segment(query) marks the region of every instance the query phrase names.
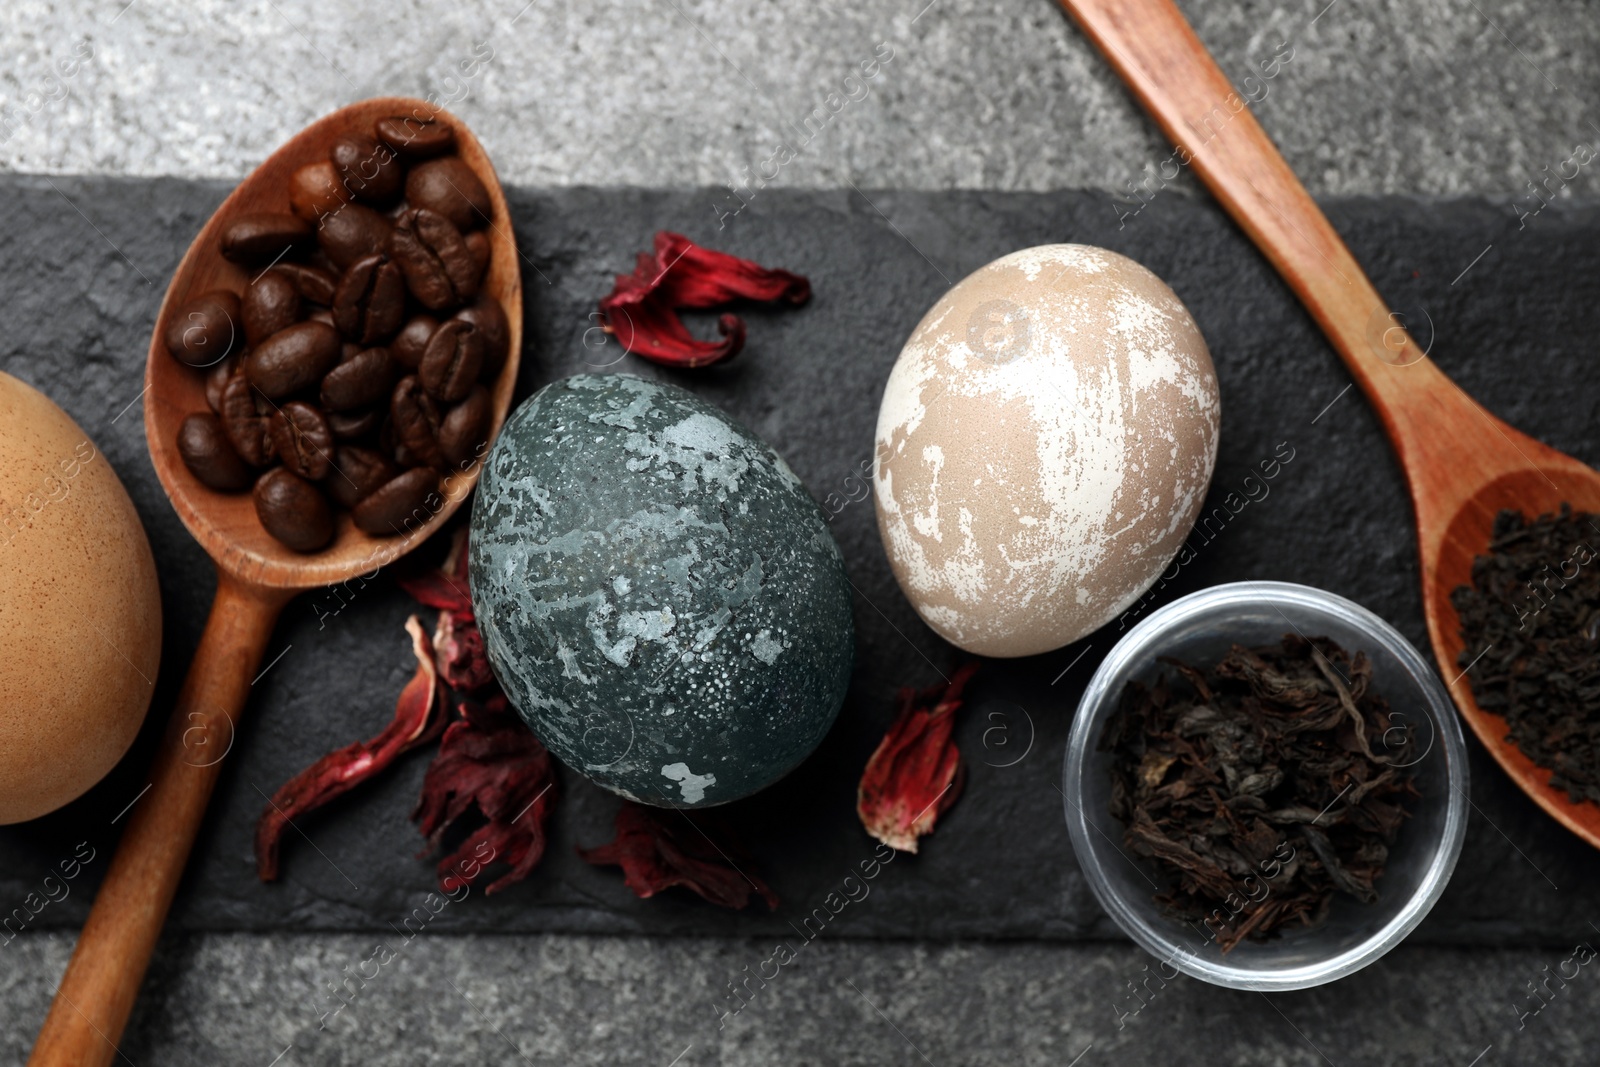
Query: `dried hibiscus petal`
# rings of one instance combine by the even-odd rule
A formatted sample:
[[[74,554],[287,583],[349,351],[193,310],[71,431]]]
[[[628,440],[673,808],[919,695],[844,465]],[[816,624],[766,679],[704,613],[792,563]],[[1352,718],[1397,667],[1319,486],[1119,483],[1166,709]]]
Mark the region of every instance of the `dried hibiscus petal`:
[[[718,327],[723,341],[702,341],[692,335],[672,307],[651,299],[642,304],[606,311],[607,330],[617,336],[625,349],[650,360],[668,365],[688,367],[704,366],[730,358],[742,349],[746,335],[744,322],[732,313],[719,316]]]
[[[959,752],[951,739],[955,712],[960,708],[963,690],[977,668],[977,661],[970,661],[958,669],[946,685],[919,690],[909,687],[899,690],[897,716],[867,764],[858,789],[858,815],[869,834],[896,849],[916,853],[918,838],[932,831],[937,820],[958,799],[966,776]]]
[[[463,526],[455,531],[449,552],[439,568],[414,577],[399,579],[399,585],[421,604],[440,610],[433,638],[436,665],[441,679],[449,689],[470,695],[486,690],[494,681],[481,634],[476,624],[467,577],[468,530]]]
[[[810,284],[805,277],[699,246],[682,235],[660,230],[655,236],[653,253],[640,253],[632,275],[618,275],[612,292],[599,302],[606,330],[617,338],[626,350],[656,362],[693,368],[735,356],[743,347],[746,326],[738,316],[724,313],[719,319],[720,342],[695,339],[676,313],[682,309],[706,309],[738,300],[801,305],[810,298]]]
[[[367,742],[358,742],[326,755],[281,786],[258,821],[255,846],[259,879],[270,882],[278,878],[280,838],[293,819],[309,813],[381,772],[404,752],[432,740],[443,726],[444,716],[435,716],[439,686],[433,651],[419,618],[411,615],[406,624],[417,661],[417,670],[399,695],[392,720],[382,732]]]
[[[590,864],[622,866],[626,885],[641,899],[673,886],[689,888],[714,905],[737,910],[746,907],[754,896],[759,896],[773,912],[778,908],[778,896],[763,882],[748,873],[752,865],[709,817],[695,816],[680,810],[669,813],[626,800],[615,816],[616,837],[611,843],[590,849],[578,849],[579,855]],[[715,830],[725,839],[718,844],[707,830]]]
[[[752,261],[697,245],[682,235],[661,230],[655,237],[654,260],[662,269],[657,276],[656,291],[675,307],[701,309],[742,299],[766,302],[783,302],[798,306],[807,302],[811,294],[809,282],[805,277],[785,270],[764,268]]]
[[[464,694],[476,694],[496,683],[489,665],[482,636],[472,614],[441,611],[433,637],[436,665],[441,678],[448,687]]]
[[[460,705],[461,716],[446,729],[438,753],[426,773],[419,802],[411,817],[435,850],[445,832],[475,804],[487,821],[464,840],[456,852],[438,862],[440,886],[448,892],[455,878],[470,885],[479,872],[479,866],[501,861],[512,868],[485,889],[489,896],[525,878],[542,859],[548,840],[546,825],[558,796],[552,759],[546,749],[510,709],[504,695],[497,694],[484,703],[465,702]]]

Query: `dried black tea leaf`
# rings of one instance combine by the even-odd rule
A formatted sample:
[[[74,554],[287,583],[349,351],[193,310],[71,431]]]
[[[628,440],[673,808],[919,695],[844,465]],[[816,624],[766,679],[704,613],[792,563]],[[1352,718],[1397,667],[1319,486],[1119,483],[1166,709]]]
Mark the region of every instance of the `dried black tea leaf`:
[[[1245,938],[1265,939],[1288,924],[1320,922],[1338,892],[1369,904],[1379,897],[1375,886],[1417,791],[1409,767],[1418,758],[1412,729],[1371,687],[1372,665],[1363,653],[1350,654],[1328,638],[1290,635],[1275,646],[1251,648],[1235,645],[1215,667],[1203,668],[1163,658],[1175,674],[1163,673],[1151,687],[1129,683],[1098,744],[1113,754],[1111,812],[1125,826],[1124,842],[1132,852],[1151,859],[1167,874],[1169,887],[1155,898],[1164,913],[1200,926],[1227,952]]]
[[[1552,784],[1567,791],[1573,801],[1600,802],[1600,573],[1593,545],[1600,542],[1600,517],[1562,507],[1558,515],[1544,515],[1530,522],[1518,511],[1506,510],[1497,514],[1487,553],[1474,559],[1471,586],[1461,586],[1452,593],[1465,646],[1458,665],[1466,669],[1478,707],[1506,719],[1510,738],[1534,763],[1553,772]]]

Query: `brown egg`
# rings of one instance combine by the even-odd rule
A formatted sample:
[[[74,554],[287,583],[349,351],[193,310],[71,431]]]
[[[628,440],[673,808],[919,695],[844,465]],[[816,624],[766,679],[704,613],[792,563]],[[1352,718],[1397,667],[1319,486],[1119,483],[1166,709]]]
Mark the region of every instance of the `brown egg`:
[[[132,502],[106,458],[74,421],[39,391],[0,372],[0,567],[0,629],[8,646],[0,662],[0,823],[15,823],[48,813],[81,795],[118,762],[135,737],[149,705],[160,658],[162,619],[155,565],[145,534]]]
[[[895,577],[923,620],[948,641],[979,655],[1010,657],[1046,652],[1074,641],[1115,618],[1160,576],[1187,537],[1208,488],[1216,456],[1220,411],[1215,373],[1204,340],[1184,305],[1153,273],[1126,257],[1085,245],[1051,245],[1016,252],[975,271],[945,294],[919,323],[891,372],[880,408],[875,451],[875,494],[880,531]]]

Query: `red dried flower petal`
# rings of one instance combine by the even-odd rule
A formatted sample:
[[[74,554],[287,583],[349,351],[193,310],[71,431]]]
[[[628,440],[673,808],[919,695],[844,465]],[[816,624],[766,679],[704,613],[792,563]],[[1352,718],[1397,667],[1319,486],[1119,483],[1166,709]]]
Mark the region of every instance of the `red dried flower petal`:
[[[546,825],[558,797],[553,762],[547,750],[509,707],[504,696],[497,694],[484,704],[461,703],[461,716],[446,730],[438,753],[426,773],[419,802],[411,817],[434,850],[445,832],[475,804],[487,821],[467,838],[455,852],[440,861],[437,869],[441,888],[449,892],[452,878],[470,885],[481,872],[478,863],[503,862],[512,868],[485,889],[488,896],[524,879],[541,860],[548,841]],[[492,859],[484,862],[481,847],[488,845]]]
[[[468,529],[463,526],[454,531],[450,550],[440,567],[417,576],[398,578],[398,583],[407,593],[424,606],[471,617],[473,611],[467,574],[467,547]]]
[[[673,886],[686,887],[715,905],[736,910],[746,907],[757,895],[775,912],[779,903],[777,896],[763,881],[750,875],[751,863],[727,840],[719,844],[707,832],[708,828],[720,830],[709,816],[696,816],[680,810],[669,813],[625,800],[615,819],[616,837],[611,843],[590,849],[577,849],[580,856],[590,864],[622,866],[626,885],[641,899]],[[736,865],[733,855],[743,861]]]
[[[664,365],[691,367],[703,366],[730,358],[741,351],[746,337],[745,324],[736,314],[722,314],[717,324],[723,341],[702,341],[692,335],[671,306],[656,300],[620,308],[614,307],[605,311],[607,325],[626,350]]]
[[[867,764],[858,789],[858,815],[869,834],[896,849],[916,853],[918,838],[931,832],[939,816],[957,801],[966,775],[958,749],[951,740],[955,712],[960,708],[963,689],[978,667],[976,659],[963,665],[946,684],[925,689],[901,688],[898,697],[899,708],[895,720]]]
[[[443,726],[445,717],[433,715],[438,701],[438,679],[431,645],[419,619],[414,614],[406,622],[418,666],[397,700],[393,718],[381,733],[367,742],[358,742],[326,755],[284,784],[274,795],[258,821],[255,845],[259,879],[266,882],[278,878],[280,838],[292,820],[312,811],[378,774],[404,752],[432,740]]]
[[[468,695],[479,693],[497,682],[488,663],[482,635],[472,614],[440,611],[433,638],[436,665],[442,680],[449,688]]]
[[[655,234],[655,253],[640,253],[633,275],[617,275],[613,291],[599,302],[605,326],[628,351],[662,364],[693,367],[729,359],[743,348],[746,327],[740,317],[728,313],[719,317],[720,342],[698,340],[688,331],[676,312],[683,308],[704,309],[740,299],[800,305],[810,298],[809,280],[787,271],[766,268],[748,260],[698,246],[679,234],[662,231]]]
[[[654,259],[658,272],[657,293],[675,308],[703,309],[742,299],[763,302],[783,302],[796,306],[806,303],[811,294],[808,278],[785,270],[765,268],[751,261],[700,246],[679,234],[663,231],[656,233]]]

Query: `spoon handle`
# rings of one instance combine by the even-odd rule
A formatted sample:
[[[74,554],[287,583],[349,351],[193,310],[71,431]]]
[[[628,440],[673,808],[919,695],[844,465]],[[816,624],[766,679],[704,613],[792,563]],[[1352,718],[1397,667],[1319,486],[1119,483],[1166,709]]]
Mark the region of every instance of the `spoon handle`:
[[[1457,400],[1472,404],[1431,362],[1390,311],[1343,242],[1254,118],[1248,96],[1271,84],[1253,69],[1237,88],[1227,78],[1171,0],[1059,0],[1176,146],[1172,164],[1190,167],[1268,259],[1305,306],[1376,407],[1405,465],[1426,455],[1429,436],[1437,439],[1442,420],[1456,415]]]
[[[250,585],[219,569],[216,598],[194,659],[150,772],[150,786],[135,802],[116,852],[28,1062],[33,1067],[106,1067],[119,1055],[116,1049],[226,755],[232,745],[236,724],[277,617],[293,592]]]

